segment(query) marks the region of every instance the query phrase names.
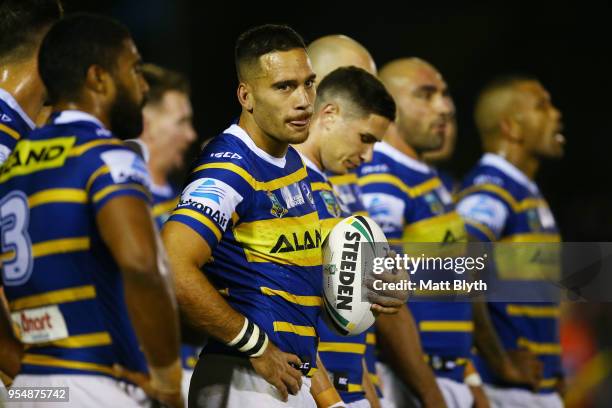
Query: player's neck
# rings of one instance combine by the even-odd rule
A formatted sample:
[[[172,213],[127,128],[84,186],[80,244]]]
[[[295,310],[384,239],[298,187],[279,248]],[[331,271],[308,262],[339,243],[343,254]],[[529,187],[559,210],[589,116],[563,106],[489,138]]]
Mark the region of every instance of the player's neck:
[[[158,186],[162,186],[166,185],[168,181],[167,172],[159,167],[154,165],[155,162],[153,160],[149,160],[148,167],[151,178],[151,180],[154,184]]]
[[[242,113],[240,117],[238,125],[244,130],[253,141],[257,147],[274,157],[281,158],[285,157],[289,144],[275,139],[265,133],[257,124],[251,115],[249,114]]]
[[[325,171],[321,157],[320,140],[319,135],[319,131],[316,120],[311,123],[309,135],[306,141],[300,144],[293,145],[293,147],[315,164],[320,171]]]
[[[421,161],[417,152],[417,151],[405,142],[399,132],[395,124],[391,124],[383,140],[390,145],[402,153],[416,160]]]
[[[540,160],[527,154],[519,147],[513,148],[509,146],[501,147],[492,152],[502,157],[521,171],[531,180],[535,179],[540,164]]]
[[[33,120],[35,120],[42,108],[44,100],[44,87],[39,77],[36,66],[35,60],[14,64],[7,64],[0,67],[0,88],[11,94],[25,113]]]

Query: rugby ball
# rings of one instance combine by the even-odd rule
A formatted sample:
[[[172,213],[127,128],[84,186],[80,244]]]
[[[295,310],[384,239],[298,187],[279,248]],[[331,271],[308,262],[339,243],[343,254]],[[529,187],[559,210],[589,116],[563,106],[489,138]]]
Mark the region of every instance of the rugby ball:
[[[374,256],[385,256],[384,247],[388,247],[387,240],[381,228],[371,218],[363,216],[351,216],[340,221],[331,231],[323,244],[323,318],[331,329],[340,334],[346,336],[358,335],[373,325],[375,318],[371,310],[371,303],[362,298],[363,283],[366,275],[365,271],[370,271]]]

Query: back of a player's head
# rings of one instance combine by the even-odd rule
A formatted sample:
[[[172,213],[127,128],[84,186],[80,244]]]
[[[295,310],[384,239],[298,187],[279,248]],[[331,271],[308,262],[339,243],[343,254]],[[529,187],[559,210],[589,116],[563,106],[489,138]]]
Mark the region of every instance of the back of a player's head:
[[[48,92],[50,102],[54,103],[64,100],[78,100],[84,86],[89,68],[96,65],[111,73],[115,71],[120,53],[125,48],[125,41],[131,38],[128,29],[117,21],[107,17],[89,14],[74,14],[59,21],[50,29],[42,43],[39,55],[39,72]]]
[[[492,80],[482,89],[477,98],[474,114],[475,122],[482,139],[486,139],[498,133],[500,124],[502,120],[509,117],[515,113],[519,107],[517,103],[519,93],[517,85],[527,82],[539,81],[532,76],[521,74],[508,75],[500,76]]]
[[[349,106],[349,110],[353,111],[352,113],[360,117],[364,117],[373,114],[383,116],[391,121],[395,121],[396,106],[393,99],[380,80],[375,77],[363,69],[350,66],[352,67],[342,67],[333,71],[322,80],[317,89],[316,110],[318,110],[327,103],[334,100]]]
[[[298,48],[305,49],[305,44],[301,36],[291,28],[285,25],[279,25],[267,24],[252,28],[241,34],[236,42],[235,51],[235,61],[236,69],[239,79],[243,80],[247,79],[250,72],[258,67],[259,59],[263,55],[274,52],[283,52]]]
[[[63,10],[59,0],[1,0],[0,5],[0,62],[4,64],[23,60],[34,56],[41,38],[47,28],[62,16]]]
[[[173,91],[187,95],[190,95],[190,86],[189,82],[185,76],[179,72],[152,64],[144,64],[142,67],[142,73],[149,87],[149,90],[147,94],[147,105],[156,105],[162,102],[167,92]]]

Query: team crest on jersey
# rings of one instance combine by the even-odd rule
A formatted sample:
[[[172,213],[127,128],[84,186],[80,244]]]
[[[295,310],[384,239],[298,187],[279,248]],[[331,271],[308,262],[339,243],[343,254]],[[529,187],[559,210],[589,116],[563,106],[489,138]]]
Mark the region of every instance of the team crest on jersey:
[[[310,204],[312,208],[316,210],[316,208],[312,193],[306,182],[302,181],[301,180],[300,185],[300,186],[304,195]]]
[[[431,193],[426,194],[424,198],[427,204],[428,204],[431,211],[436,214],[440,214],[444,212],[444,205],[435,193],[431,192]]]
[[[278,218],[280,218],[287,214],[288,210],[288,209],[284,208],[281,203],[273,192],[269,191],[266,192],[266,193],[272,204],[271,210],[270,211],[272,215]]]
[[[326,207],[328,213],[335,218],[340,217],[341,213],[341,209],[338,203],[331,192],[322,190],[324,191],[320,191],[320,195]]]

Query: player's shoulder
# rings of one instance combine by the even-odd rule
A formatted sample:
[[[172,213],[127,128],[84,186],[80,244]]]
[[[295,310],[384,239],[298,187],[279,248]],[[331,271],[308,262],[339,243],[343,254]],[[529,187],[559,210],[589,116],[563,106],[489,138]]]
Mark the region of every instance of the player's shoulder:
[[[502,159],[492,155],[485,155],[466,175],[463,180],[460,194],[464,194],[472,192],[486,192],[503,197],[510,196],[515,199],[520,199],[524,198],[526,191],[523,183],[519,182],[511,173],[519,171],[515,168],[511,167]]]

